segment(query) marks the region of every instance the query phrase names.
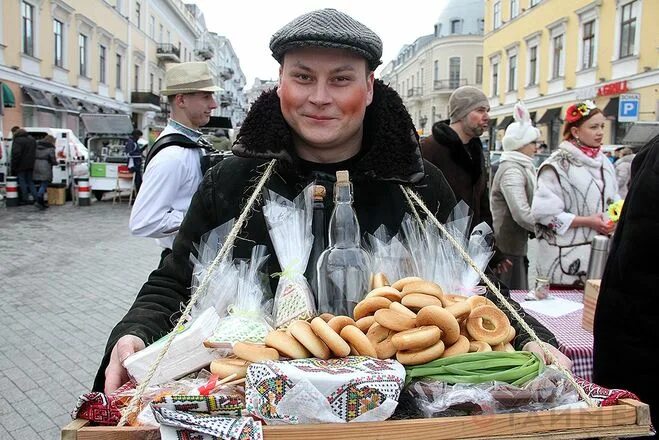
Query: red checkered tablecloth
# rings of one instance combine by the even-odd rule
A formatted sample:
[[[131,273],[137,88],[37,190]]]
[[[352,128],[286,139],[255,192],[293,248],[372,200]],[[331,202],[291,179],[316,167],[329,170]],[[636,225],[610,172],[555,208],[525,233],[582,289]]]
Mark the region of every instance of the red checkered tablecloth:
[[[592,382],[593,354],[593,334],[582,328],[582,309],[559,317],[553,317],[529,310],[525,312],[533,316],[551,331],[553,332],[558,342],[560,351],[570,358],[573,362],[572,374]],[[583,291],[572,290],[564,291],[551,290],[550,294],[560,298],[581,303],[583,302]],[[511,291],[511,297],[520,304],[524,301],[527,291]]]

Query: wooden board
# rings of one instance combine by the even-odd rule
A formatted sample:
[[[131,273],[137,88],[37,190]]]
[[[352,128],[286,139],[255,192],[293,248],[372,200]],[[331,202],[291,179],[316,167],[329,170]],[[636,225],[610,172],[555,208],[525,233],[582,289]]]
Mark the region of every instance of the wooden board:
[[[642,436],[650,434],[650,414],[648,405],[633,400],[623,399],[618,405],[609,407],[551,411],[544,411],[482,416],[470,416],[343,424],[263,426],[264,440],[276,440],[377,439],[434,440],[451,439],[517,439],[534,438],[575,439],[599,437],[619,437]],[[62,440],[154,440],[160,438],[158,428],[145,428],[88,426],[87,421],[75,420],[62,430]]]

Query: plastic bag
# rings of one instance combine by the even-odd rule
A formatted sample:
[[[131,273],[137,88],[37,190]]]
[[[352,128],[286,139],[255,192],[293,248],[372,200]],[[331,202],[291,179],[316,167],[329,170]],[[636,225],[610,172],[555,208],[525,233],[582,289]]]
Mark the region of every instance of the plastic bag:
[[[313,244],[312,225],[313,193],[311,184],[291,202],[291,201],[270,190],[265,191],[263,212],[269,232],[282,272],[276,275],[280,277],[274,299],[273,314],[275,328],[284,327],[293,320],[312,318],[316,313],[313,294],[304,274],[306,269]]]
[[[415,275],[415,268],[409,251],[406,247],[401,234],[391,237],[385,226],[381,225],[373,234],[366,234],[363,246],[370,256],[370,270],[372,275],[382,273],[390,283],[406,277]],[[371,288],[373,288],[373,282],[371,282]]]
[[[427,220],[421,224],[410,216],[406,215],[401,226],[413,263],[415,275],[424,279],[432,281],[440,285],[446,293],[470,296],[476,293],[482,293],[476,287],[480,279],[477,273],[464,259],[452,243],[431,221]],[[468,205],[462,201],[455,206],[445,226],[447,230],[476,263],[481,270],[485,268],[493,255],[494,235],[490,227],[485,223],[478,224],[470,233],[471,216]]]
[[[518,387],[502,382],[489,382],[478,384],[460,384],[450,385],[442,382],[425,379],[412,382],[403,391],[396,418],[419,417],[427,418],[469,415],[478,415],[534,411],[545,410],[579,401],[579,395],[563,373],[553,367],[547,367],[540,375],[522,387]]]

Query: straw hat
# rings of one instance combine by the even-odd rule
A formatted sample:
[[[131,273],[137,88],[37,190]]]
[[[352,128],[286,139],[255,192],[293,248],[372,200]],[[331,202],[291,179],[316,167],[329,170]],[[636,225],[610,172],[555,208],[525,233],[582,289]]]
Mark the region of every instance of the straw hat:
[[[165,87],[161,92],[162,95],[166,96],[199,92],[215,92],[223,90],[221,87],[215,85],[209,66],[206,62],[189,62],[178,64],[168,69],[165,75]]]

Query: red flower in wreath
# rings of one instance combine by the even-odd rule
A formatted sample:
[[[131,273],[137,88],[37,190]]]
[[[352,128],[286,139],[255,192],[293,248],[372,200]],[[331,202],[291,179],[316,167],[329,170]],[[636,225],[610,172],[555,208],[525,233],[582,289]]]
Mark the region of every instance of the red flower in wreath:
[[[575,104],[568,107],[566,114],[566,121],[569,123],[573,123],[578,121],[582,118],[588,116],[592,110],[596,108],[595,104],[591,100],[586,100],[586,101]]]

